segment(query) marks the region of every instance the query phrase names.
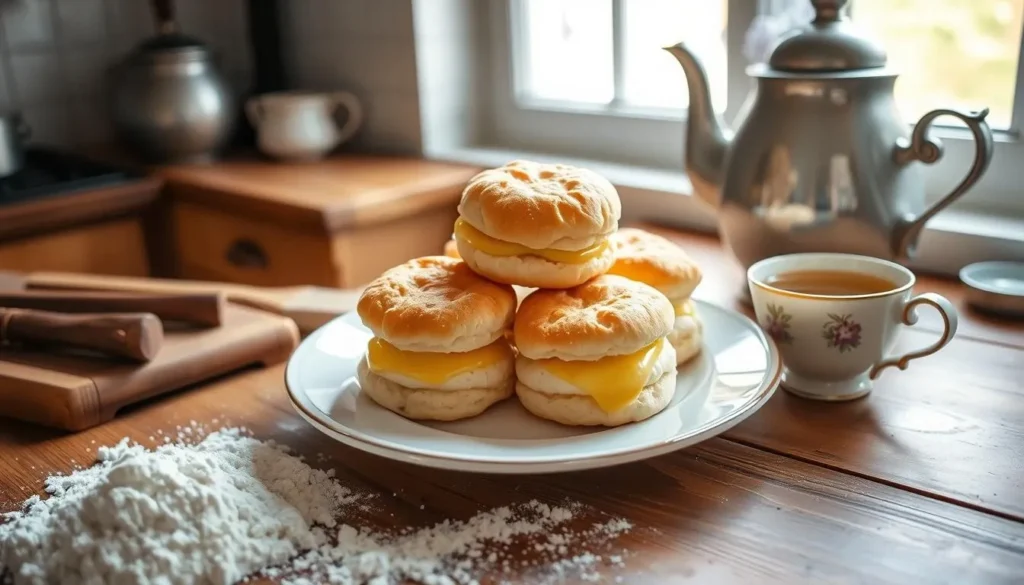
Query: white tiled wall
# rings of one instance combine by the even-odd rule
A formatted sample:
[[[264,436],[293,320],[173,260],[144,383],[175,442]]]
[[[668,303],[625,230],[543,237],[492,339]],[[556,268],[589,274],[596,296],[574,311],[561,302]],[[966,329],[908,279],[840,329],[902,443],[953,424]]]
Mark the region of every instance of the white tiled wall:
[[[435,145],[464,140],[473,127],[474,105],[468,101],[471,63],[464,47],[474,32],[468,20],[477,0],[282,0],[282,34],[288,79],[296,89],[349,90],[359,97],[365,109],[365,124],[348,149],[416,154]],[[155,30],[148,0],[0,0],[0,106],[23,110],[36,140],[61,145],[91,144],[112,138],[104,93],[106,71]],[[175,5],[182,30],[208,43],[218,55],[222,66],[240,92],[247,86],[251,66],[243,0],[178,0]]]
[[[109,68],[120,60],[140,41],[153,34],[154,24],[148,0],[0,0],[0,107],[22,111],[32,129],[34,141],[59,145],[89,144],[106,141],[112,136],[104,93]],[[250,69],[243,0],[177,0],[178,19],[183,31],[207,42],[216,53],[225,72],[240,91],[246,85]]]
[[[413,0],[288,0],[283,3],[285,62],[292,85],[303,89],[352,91],[360,98],[366,112],[366,124],[348,147],[382,152],[415,153],[421,152],[420,107],[417,86],[417,61],[413,30]]]

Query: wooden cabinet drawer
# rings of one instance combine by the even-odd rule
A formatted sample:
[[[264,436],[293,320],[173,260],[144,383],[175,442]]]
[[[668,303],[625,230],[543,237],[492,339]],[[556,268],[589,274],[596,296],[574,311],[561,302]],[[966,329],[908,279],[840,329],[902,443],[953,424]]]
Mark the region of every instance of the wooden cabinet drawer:
[[[149,276],[149,269],[146,247],[140,218],[124,218],[0,243],[0,270],[25,271],[60,271],[132,276]]]
[[[270,286],[309,284],[352,288],[366,283],[385,270],[415,257],[443,253],[443,245],[450,239],[461,194],[467,182],[481,169],[469,166],[407,157],[347,154],[309,163],[288,163],[241,155],[209,165],[170,165],[159,170],[166,183],[172,221],[174,274],[180,277]]]
[[[270,223],[234,215],[192,203],[177,202],[173,209],[175,250],[178,276],[187,279],[214,280],[268,286],[307,284],[338,287],[351,287],[367,283],[385,270],[415,257],[442,253],[444,242],[450,238],[457,211],[452,207],[439,208],[392,221],[344,230],[331,234],[324,232],[309,233]]]
[[[332,258],[331,241],[324,233],[311,234],[185,202],[176,202],[173,207],[173,218],[176,261],[180,278],[214,280],[269,286],[296,284],[309,284],[325,286],[337,286],[340,278]]]
[[[442,254],[445,242],[451,238],[454,223],[458,216],[457,208],[446,206],[403,218],[341,232],[335,236],[333,246],[336,261],[342,272],[344,286],[350,287],[366,284],[388,269],[416,257]]]

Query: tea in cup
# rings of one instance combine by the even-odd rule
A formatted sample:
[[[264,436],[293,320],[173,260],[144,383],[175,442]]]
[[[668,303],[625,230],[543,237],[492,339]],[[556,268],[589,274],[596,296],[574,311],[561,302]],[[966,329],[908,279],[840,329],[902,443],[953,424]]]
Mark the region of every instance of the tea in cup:
[[[778,256],[759,261],[748,269],[747,280],[757,321],[778,346],[783,362],[782,388],[806,398],[833,401],[850,400],[869,394],[874,379],[889,365],[905,370],[911,360],[935,353],[949,343],[957,329],[958,313],[946,298],[934,293],[911,296],[916,278],[911,271],[893,262],[866,256],[831,253],[804,253]],[[940,339],[931,346],[900,356],[891,356],[901,325],[912,325],[917,322],[916,309],[921,305],[929,305],[941,314],[945,326]]]

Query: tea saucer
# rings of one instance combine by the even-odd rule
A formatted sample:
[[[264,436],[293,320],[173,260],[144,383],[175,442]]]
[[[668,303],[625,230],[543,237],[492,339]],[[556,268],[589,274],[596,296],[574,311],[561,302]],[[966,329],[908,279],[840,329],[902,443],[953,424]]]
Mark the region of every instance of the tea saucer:
[[[449,423],[426,423],[406,419],[377,405],[362,393],[354,373],[372,333],[362,325],[355,312],[341,316],[308,336],[290,358],[285,375],[289,398],[297,412],[319,431],[344,444],[393,460],[442,469],[494,473],[549,473],[611,466],[661,455],[715,437],[751,415],[768,400],[780,383],[782,368],[778,351],[756,323],[736,312],[697,300],[705,331],[703,353],[679,368],[675,398],[662,412],[642,422],[611,428],[568,427],[534,417],[513,397],[473,418]]]
[[[1005,261],[992,261],[970,264],[960,271],[960,279],[967,287],[966,302],[980,309],[1018,317],[1024,317],[1024,263]]]

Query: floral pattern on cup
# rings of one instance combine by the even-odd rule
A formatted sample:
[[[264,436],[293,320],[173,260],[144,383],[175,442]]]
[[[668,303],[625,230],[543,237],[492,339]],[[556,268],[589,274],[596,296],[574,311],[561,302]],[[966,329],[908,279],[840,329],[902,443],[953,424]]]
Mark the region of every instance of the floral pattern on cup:
[[[838,349],[841,354],[858,347],[861,341],[861,325],[852,319],[852,314],[837,314],[829,313],[827,321],[823,324],[822,335],[828,347]]]
[[[778,343],[791,343],[794,339],[792,335],[789,331],[791,324],[791,317],[781,306],[769,303],[767,309],[769,314],[764,326],[765,331]]]

